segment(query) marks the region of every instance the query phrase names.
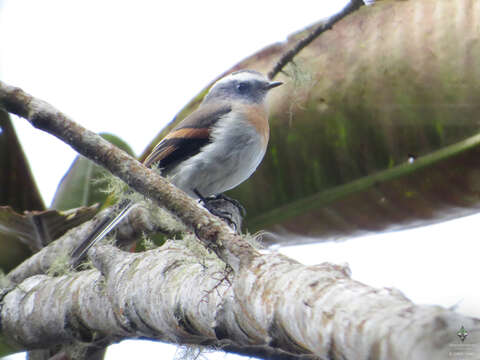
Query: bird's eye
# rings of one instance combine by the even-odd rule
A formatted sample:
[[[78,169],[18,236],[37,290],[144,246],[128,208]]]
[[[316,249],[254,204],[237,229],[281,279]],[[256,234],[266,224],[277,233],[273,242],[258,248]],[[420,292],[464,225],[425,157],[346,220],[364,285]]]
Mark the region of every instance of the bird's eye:
[[[239,93],[243,93],[247,92],[250,88],[250,84],[246,82],[241,82],[236,85],[238,86],[236,86]]]

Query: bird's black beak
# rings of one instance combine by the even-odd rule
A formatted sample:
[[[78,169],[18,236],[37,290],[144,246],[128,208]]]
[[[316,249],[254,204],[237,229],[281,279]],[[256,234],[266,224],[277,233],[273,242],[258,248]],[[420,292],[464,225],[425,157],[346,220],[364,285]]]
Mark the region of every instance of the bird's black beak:
[[[275,81],[273,82],[267,83],[266,88],[265,86],[266,90],[270,90],[271,89],[279,86],[283,84],[284,83],[279,81]]]

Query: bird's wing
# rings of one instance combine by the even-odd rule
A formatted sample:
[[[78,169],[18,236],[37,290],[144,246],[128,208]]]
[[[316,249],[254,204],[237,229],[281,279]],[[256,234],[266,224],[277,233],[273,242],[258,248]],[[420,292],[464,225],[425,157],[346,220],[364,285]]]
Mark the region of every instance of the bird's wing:
[[[158,167],[167,171],[180,162],[189,158],[197,154],[203,146],[210,142],[210,135],[212,127],[224,116],[232,111],[230,105],[221,105],[213,107],[210,105],[201,107],[187,117],[164,138],[159,142],[145,160],[144,165],[149,167],[158,162]]]

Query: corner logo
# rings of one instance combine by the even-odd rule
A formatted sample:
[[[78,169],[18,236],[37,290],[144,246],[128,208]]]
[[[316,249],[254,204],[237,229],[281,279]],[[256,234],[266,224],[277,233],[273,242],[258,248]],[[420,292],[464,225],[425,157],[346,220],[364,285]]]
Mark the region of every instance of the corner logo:
[[[468,334],[468,333],[464,327],[463,324],[460,329],[457,333],[457,335],[460,339],[462,343],[463,343],[466,338],[467,338]]]

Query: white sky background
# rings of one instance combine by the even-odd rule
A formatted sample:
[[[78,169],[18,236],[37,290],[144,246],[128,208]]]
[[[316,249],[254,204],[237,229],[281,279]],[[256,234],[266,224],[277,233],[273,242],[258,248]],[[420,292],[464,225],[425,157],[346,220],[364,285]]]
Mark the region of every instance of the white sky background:
[[[214,78],[244,58],[272,43],[285,40],[288,35],[341,8],[344,1],[336,0],[287,2],[275,1],[244,1],[235,3],[227,1],[140,1],[0,0],[0,74],[1,79],[49,102],[92,131],[114,133],[130,144],[138,156],[154,136],[194,96]],[[350,264],[355,279],[374,286],[397,287],[415,302],[452,306],[459,303],[458,311],[480,318],[480,298],[477,281],[478,265],[478,215],[426,228],[378,235],[340,243],[330,243],[281,249],[281,251],[309,265],[327,261]],[[73,150],[52,136],[34,129],[23,119],[13,118],[15,126],[46,204],[50,203],[58,183],[75,156]],[[153,343],[128,341],[108,349],[107,359],[138,358],[172,358],[176,348]],[[217,355],[209,354],[208,359],[223,358],[223,354]],[[20,359],[22,354],[11,358]]]

